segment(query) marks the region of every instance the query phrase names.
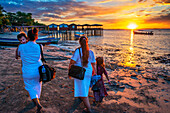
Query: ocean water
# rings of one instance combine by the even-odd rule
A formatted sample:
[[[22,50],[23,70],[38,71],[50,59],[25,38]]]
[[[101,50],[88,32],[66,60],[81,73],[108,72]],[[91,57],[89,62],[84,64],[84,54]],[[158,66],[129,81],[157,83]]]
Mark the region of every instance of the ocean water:
[[[135,34],[135,36],[131,30],[104,30],[103,32],[103,36],[90,36],[88,37],[89,41],[89,46],[94,52],[96,57],[99,56],[103,56],[106,64],[116,64],[120,66],[127,67],[137,67],[135,66],[143,67],[156,68],[160,68],[164,70],[168,70],[169,72],[170,66],[170,30],[152,30],[154,34],[155,35],[139,35]],[[63,47],[66,49],[70,49],[74,50],[75,48],[79,46],[79,45],[78,41],[70,40],[71,41],[66,40],[68,41],[64,41],[64,43],[58,45],[58,47]]]
[[[165,53],[170,53],[170,30],[152,30],[154,33],[154,35],[136,35],[131,36],[131,31],[129,30],[104,30],[104,32],[103,36],[95,37],[89,37],[89,44],[93,44],[95,43],[96,45],[121,48],[124,49],[128,49],[128,47],[133,47],[133,49],[138,49],[146,50],[158,53],[167,54]]]
[[[90,49],[93,50],[96,57],[101,56],[103,56],[106,64],[109,65],[113,64],[124,67],[137,67],[135,66],[142,67],[153,68],[157,68],[169,71],[170,73],[170,30],[152,30],[154,34],[155,35],[134,35],[132,31],[130,30],[104,30],[103,32],[103,36],[88,36]],[[73,51],[79,46],[79,42],[76,40],[64,40],[66,41],[61,41],[58,45],[54,45],[54,44],[51,46],[56,46],[65,49]],[[13,33],[11,34],[0,34],[0,37],[4,38],[16,38],[16,37],[18,33]]]
[[[170,62],[170,30],[152,30],[154,33],[154,35],[141,35],[133,34],[133,31],[129,30],[104,30],[104,32],[103,36],[99,37],[89,37],[89,44],[94,46],[93,52],[94,50],[96,54],[96,56],[104,56],[106,62],[117,62],[121,63],[121,65],[129,67],[141,66],[146,67],[154,67],[163,68],[167,70],[169,70]]]

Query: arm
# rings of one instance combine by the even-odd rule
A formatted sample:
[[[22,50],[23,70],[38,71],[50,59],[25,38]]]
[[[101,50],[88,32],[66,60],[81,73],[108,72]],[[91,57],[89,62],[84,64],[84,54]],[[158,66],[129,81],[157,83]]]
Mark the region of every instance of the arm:
[[[18,47],[17,47],[15,55],[15,57],[17,60],[19,56],[18,53]]]
[[[92,75],[96,75],[97,73],[96,68],[96,64],[95,63],[91,63],[93,69],[92,74]]]
[[[71,58],[69,65],[68,72],[72,65],[74,65],[76,63],[77,59],[79,56],[79,51],[76,50],[78,49],[76,49],[72,57]],[[69,78],[71,79],[70,75]]]
[[[77,62],[71,59],[69,64],[69,68],[68,71],[71,67],[71,66],[75,64]],[[69,79],[71,79],[71,76],[68,75]]]
[[[20,58],[20,48],[19,50],[20,45],[21,44],[19,44],[16,50],[16,54],[15,57],[17,60],[19,56]]]
[[[104,73],[107,79],[109,84],[111,85],[111,83],[109,79],[108,75],[105,68],[102,69],[104,69]]]
[[[92,72],[92,76],[95,75],[97,75],[96,64],[95,56],[94,55],[93,51],[90,50],[91,54],[91,59],[92,57],[91,62],[91,63],[93,71]]]
[[[71,59],[69,65],[69,70],[71,67],[71,65],[73,65],[77,62]]]

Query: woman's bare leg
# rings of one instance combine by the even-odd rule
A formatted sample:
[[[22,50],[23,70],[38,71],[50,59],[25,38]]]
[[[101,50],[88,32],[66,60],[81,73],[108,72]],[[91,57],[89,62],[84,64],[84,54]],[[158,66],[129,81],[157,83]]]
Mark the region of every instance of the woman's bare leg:
[[[31,100],[36,104],[37,108],[37,112],[41,112],[39,111],[43,108],[42,107],[40,103],[38,98],[33,99]]]
[[[90,104],[89,99],[88,97],[80,97],[82,100],[88,111],[89,112],[91,112],[91,108]]]

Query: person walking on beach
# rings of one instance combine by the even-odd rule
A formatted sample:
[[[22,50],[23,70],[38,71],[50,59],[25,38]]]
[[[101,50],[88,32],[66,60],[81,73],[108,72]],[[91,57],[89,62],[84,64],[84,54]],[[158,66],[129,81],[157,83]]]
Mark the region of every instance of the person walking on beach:
[[[84,36],[82,36],[82,38],[81,36],[79,40],[80,46],[80,47],[76,49],[74,54],[71,58],[69,66],[69,70],[71,67],[71,65],[83,66],[86,70],[84,79],[82,80],[81,80],[74,78],[74,97],[79,97],[83,102],[87,109],[87,112],[91,112],[91,107],[89,101],[88,95],[89,91],[90,84],[93,68],[95,71],[95,61],[96,63],[95,57],[93,51],[89,50],[88,43],[88,38]],[[82,57],[80,60],[79,50],[79,48],[82,56]],[[95,72],[94,74],[96,74]]]
[[[102,102],[103,98],[108,95],[106,89],[104,85],[103,77],[103,73],[104,73],[107,79],[109,84],[111,84],[109,79],[108,75],[104,66],[104,62],[103,57],[97,57],[96,59],[97,65],[96,69],[97,67],[97,75],[100,75],[101,77],[102,78],[98,80],[95,85],[97,85],[97,86],[99,90],[95,91],[93,91],[95,102],[98,102],[96,103],[101,102]]]
[[[27,35],[23,32],[19,34],[18,33],[17,38],[20,42],[20,44],[24,44],[28,42]],[[18,48],[17,46],[16,53],[16,59],[18,59]]]
[[[35,27],[33,30],[29,30],[28,33],[29,42],[28,42],[25,44],[23,44],[19,45],[18,50],[18,54],[21,58],[22,62],[22,75],[25,86],[25,89],[28,91],[31,98],[34,103],[36,104],[37,108],[37,113],[39,113],[41,111],[42,107],[39,101],[40,95],[41,94],[42,82],[40,82],[40,77],[38,67],[42,65],[43,64],[41,60],[40,46],[35,42],[38,38],[38,31]]]

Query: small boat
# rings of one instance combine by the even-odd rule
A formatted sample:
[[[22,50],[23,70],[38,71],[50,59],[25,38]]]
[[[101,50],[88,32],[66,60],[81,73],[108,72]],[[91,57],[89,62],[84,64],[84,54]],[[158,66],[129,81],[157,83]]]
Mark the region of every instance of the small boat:
[[[61,39],[59,38],[51,37],[53,38],[40,38],[36,40],[37,45],[38,44],[47,45],[53,43],[54,44],[59,43],[57,42]],[[18,46],[20,42],[16,39],[2,38],[0,38],[0,45],[7,46]]]
[[[146,31],[140,30],[142,31],[134,31],[133,30],[134,34],[136,34],[149,35],[153,35],[153,31]]]

